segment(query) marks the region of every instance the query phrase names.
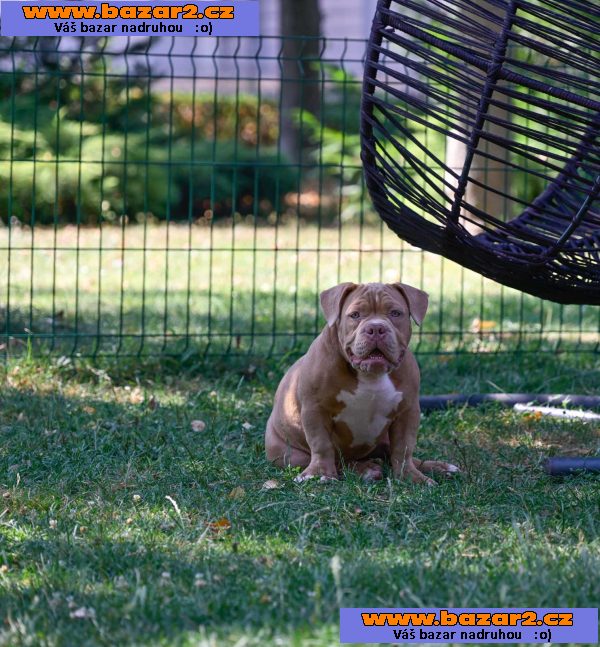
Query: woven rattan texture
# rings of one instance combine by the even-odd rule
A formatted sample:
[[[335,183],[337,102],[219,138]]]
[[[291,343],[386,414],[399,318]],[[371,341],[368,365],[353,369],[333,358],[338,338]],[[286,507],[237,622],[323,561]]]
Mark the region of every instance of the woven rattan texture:
[[[600,5],[595,1],[526,0],[473,2],[464,0],[379,0],[367,55],[362,116],[363,157],[368,188],[381,218],[403,239],[426,250],[441,254],[505,285],[561,303],[600,304],[600,66]],[[441,149],[429,144],[432,139],[444,138],[464,148],[461,165],[452,167]],[[504,184],[492,184],[480,170],[504,166]],[[487,200],[476,202],[469,195],[484,196]]]

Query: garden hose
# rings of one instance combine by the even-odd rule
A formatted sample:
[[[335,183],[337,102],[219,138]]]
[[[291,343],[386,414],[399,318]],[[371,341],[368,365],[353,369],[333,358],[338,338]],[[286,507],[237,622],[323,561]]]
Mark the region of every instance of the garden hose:
[[[453,394],[433,396],[424,396],[420,398],[421,410],[425,412],[446,409],[453,406],[475,406],[490,402],[512,407],[520,405],[552,405],[562,408],[554,409],[557,417],[571,417],[566,415],[570,410],[564,409],[565,405],[584,407],[588,409],[600,409],[600,396],[568,395],[560,394],[516,394],[487,394],[457,395]],[[545,472],[552,476],[566,476],[578,473],[600,474],[600,457],[555,457],[545,460],[544,467]],[[574,411],[573,419],[593,420],[599,417],[589,412]],[[549,409],[541,406],[537,408],[543,415],[548,413]],[[526,407],[533,410],[537,407]]]
[[[421,396],[420,400],[421,410],[425,412],[436,410],[441,410],[451,407],[476,406],[487,403],[495,403],[512,407],[517,404],[529,404],[563,406],[567,405],[583,407],[589,409],[600,409],[600,396],[555,394],[495,393],[497,394],[473,394],[469,395],[459,394],[451,394],[432,396]]]

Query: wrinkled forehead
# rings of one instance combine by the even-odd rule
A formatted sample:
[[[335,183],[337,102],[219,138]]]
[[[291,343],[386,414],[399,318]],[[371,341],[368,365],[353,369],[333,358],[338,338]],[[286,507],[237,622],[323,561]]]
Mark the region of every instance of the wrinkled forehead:
[[[388,309],[393,306],[408,307],[405,299],[401,292],[392,286],[380,283],[361,284],[358,288],[349,294],[342,309],[347,310],[351,308],[364,308],[373,311]]]

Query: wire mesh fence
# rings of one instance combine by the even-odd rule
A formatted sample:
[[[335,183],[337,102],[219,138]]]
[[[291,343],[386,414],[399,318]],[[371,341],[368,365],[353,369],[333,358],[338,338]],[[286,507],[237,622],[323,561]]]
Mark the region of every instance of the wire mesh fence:
[[[359,119],[364,41],[346,39],[298,39],[265,37],[216,39],[0,39],[0,347],[4,357],[25,352],[71,356],[281,354],[304,349],[323,324],[318,305],[318,292],[340,281],[395,281],[400,279],[430,292],[431,308],[414,346],[419,353],[580,351],[599,352],[600,308],[561,306],[502,287],[448,261],[408,246],[386,229],[372,209],[363,182],[360,155]]]

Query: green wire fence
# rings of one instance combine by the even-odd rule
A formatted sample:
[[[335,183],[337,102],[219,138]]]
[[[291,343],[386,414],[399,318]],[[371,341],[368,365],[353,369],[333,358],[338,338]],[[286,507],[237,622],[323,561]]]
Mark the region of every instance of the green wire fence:
[[[0,39],[0,348],[4,357],[25,352],[69,356],[228,355],[276,355],[304,349],[323,324],[318,305],[319,291],[341,281],[404,281],[428,290],[432,307],[414,345],[419,353],[599,351],[600,309],[555,305],[506,289],[442,259],[405,245],[382,225],[365,194],[360,159],[359,115],[364,41],[347,39],[300,39],[265,37],[213,39],[164,38],[152,39]],[[434,131],[425,133],[430,147],[443,148],[445,144]],[[534,197],[539,187],[522,187]]]

